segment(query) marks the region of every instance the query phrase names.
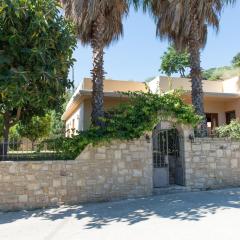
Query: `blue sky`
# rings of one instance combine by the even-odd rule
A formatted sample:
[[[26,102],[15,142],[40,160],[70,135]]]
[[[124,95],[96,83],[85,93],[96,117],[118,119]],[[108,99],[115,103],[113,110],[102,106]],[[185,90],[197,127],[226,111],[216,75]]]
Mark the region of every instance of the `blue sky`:
[[[132,8],[129,14],[128,18],[124,20],[124,37],[105,50],[105,71],[107,72],[106,77],[108,78],[120,80],[126,80],[143,81],[150,77],[160,75],[158,70],[160,65],[160,58],[166,50],[168,46],[168,42],[162,42],[155,37],[155,24],[148,14],[144,14],[140,11],[136,13]],[[234,55],[238,52],[240,52],[240,1],[237,1],[234,7],[227,7],[222,14],[221,19],[220,30],[218,34],[210,28],[209,30],[208,41],[206,46],[202,53],[202,67],[205,69],[213,67],[229,65]],[[77,60],[74,67],[75,77],[75,84],[76,86],[81,82],[84,77],[90,76],[90,71],[92,67],[92,53],[90,47],[84,47],[79,43],[73,57]]]

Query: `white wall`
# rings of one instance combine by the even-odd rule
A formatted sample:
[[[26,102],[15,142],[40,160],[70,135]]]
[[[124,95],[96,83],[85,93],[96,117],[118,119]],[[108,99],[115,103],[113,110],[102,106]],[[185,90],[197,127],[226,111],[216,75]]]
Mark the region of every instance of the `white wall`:
[[[156,78],[149,82],[147,84],[151,92],[155,94],[158,93],[159,93],[159,87],[160,81],[160,77],[156,77]]]
[[[77,131],[81,131],[84,130],[84,104],[83,102],[80,106],[71,116],[66,122],[66,132],[69,128],[71,130],[73,128],[75,129],[75,133],[73,134],[77,134],[76,130]],[[74,127],[73,124],[73,120],[74,122]],[[71,133],[72,135],[72,132]],[[67,136],[67,133],[66,134]]]
[[[224,93],[240,93],[240,81],[239,77],[236,77],[223,81],[223,89]]]

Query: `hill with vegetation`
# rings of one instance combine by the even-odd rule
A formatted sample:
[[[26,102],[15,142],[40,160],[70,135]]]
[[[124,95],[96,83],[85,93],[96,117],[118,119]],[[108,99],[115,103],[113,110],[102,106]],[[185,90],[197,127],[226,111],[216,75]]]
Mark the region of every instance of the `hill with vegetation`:
[[[203,78],[206,80],[213,80],[211,81],[223,80],[231,78],[236,76],[240,76],[240,67],[224,66],[225,67],[212,68],[203,71]]]

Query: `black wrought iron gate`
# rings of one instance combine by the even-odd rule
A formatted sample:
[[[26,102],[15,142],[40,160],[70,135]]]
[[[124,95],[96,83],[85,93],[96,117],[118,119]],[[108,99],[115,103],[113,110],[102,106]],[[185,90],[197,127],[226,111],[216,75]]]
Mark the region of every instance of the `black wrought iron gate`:
[[[164,187],[175,184],[178,185],[184,185],[185,180],[184,173],[184,158],[181,152],[181,138],[178,133],[177,129],[160,129],[156,128],[153,132],[153,181],[154,187]]]

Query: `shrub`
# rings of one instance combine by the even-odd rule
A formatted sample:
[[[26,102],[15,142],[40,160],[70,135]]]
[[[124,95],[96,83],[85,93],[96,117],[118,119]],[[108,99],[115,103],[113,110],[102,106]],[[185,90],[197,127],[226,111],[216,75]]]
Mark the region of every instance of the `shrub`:
[[[180,98],[181,92],[179,91],[173,91],[173,92],[161,95],[149,93],[137,92],[121,93],[129,97],[129,102],[121,104],[107,112],[104,119],[104,127],[100,128],[91,126],[89,130],[81,132],[78,135],[71,138],[59,139],[58,150],[68,154],[74,158],[78,156],[83,149],[90,143],[94,145],[103,142],[109,141],[115,139],[128,140],[141,137],[146,131],[151,131],[156,124],[161,120],[167,120],[174,119],[175,123],[189,124],[195,127],[202,118],[194,113],[193,107],[184,103]]]
[[[216,132],[219,136],[220,137],[227,137],[235,139],[240,139],[240,121],[238,120],[232,120],[230,124],[228,125],[224,125],[217,128],[216,127]]]

